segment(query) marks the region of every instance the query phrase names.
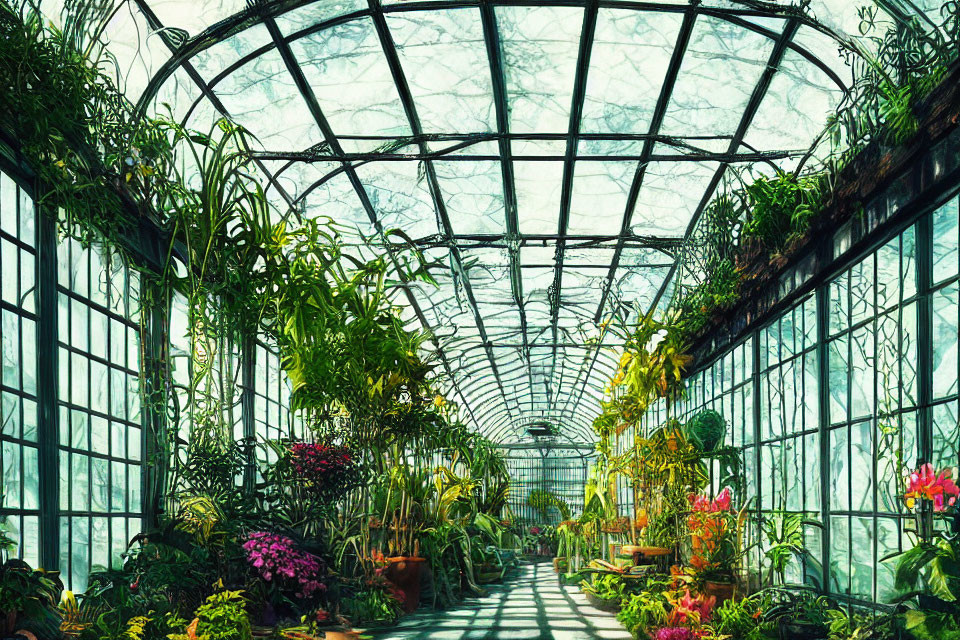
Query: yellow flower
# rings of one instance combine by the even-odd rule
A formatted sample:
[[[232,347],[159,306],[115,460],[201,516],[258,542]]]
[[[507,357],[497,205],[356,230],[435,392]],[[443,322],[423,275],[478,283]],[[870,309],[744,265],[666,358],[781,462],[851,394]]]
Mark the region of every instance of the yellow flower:
[[[437,408],[441,408],[446,405],[447,402],[444,397],[440,395],[436,395],[433,400],[433,405]]]
[[[620,359],[619,364],[621,368],[625,367],[632,359],[632,354],[628,352],[624,352]]]

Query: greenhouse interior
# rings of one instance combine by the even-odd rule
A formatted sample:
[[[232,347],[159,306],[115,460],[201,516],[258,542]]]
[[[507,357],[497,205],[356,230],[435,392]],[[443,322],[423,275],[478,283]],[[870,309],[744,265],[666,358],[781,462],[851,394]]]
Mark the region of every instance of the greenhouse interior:
[[[0,495],[0,640],[359,640],[960,640],[960,0],[0,0]]]

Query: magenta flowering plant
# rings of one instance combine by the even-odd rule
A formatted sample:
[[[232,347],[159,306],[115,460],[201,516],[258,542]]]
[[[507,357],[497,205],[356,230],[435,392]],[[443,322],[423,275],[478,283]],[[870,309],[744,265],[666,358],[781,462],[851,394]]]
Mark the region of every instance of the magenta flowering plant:
[[[655,640],[696,640],[699,636],[689,628],[685,627],[664,627],[657,630],[654,636]]]
[[[323,581],[323,565],[320,558],[299,548],[291,538],[267,532],[255,532],[249,534],[242,546],[248,563],[267,584],[283,595],[290,594],[301,599],[311,599],[326,591],[326,586]]]

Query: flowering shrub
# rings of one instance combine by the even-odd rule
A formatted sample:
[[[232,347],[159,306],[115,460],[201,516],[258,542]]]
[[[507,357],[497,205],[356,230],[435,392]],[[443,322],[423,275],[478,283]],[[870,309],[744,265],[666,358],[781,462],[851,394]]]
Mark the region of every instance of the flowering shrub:
[[[951,480],[952,473],[950,469],[944,469],[938,474],[930,463],[926,463],[907,477],[907,490],[904,495],[904,499],[908,508],[913,509],[918,499],[932,502],[934,512],[942,512],[956,504],[957,499],[960,495],[960,488]]]
[[[317,443],[308,443],[296,442],[289,447],[291,469],[308,488],[328,499],[336,499],[360,481],[359,464],[346,447],[329,446]]]
[[[694,554],[691,558],[691,565],[699,571],[712,570],[719,572],[728,572],[733,570],[740,556],[737,515],[732,508],[730,490],[726,488],[712,500],[705,495],[689,495],[689,500],[692,511],[687,521],[691,538],[691,544]]]
[[[297,548],[293,540],[287,537],[266,532],[256,532],[248,535],[243,547],[249,564],[256,569],[262,579],[284,591],[292,591],[297,597],[308,599],[326,590],[326,585],[321,582],[322,568],[319,558]]]

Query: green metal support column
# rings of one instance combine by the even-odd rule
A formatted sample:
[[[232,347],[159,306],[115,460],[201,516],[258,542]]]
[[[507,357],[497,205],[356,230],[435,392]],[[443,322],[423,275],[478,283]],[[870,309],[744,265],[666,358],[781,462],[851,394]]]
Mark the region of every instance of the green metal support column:
[[[163,497],[170,460],[169,432],[167,423],[166,366],[168,351],[167,329],[168,323],[169,299],[163,287],[144,276],[141,280],[142,321],[141,376],[144,436],[142,440],[142,459],[148,464],[142,476],[144,503],[143,523],[148,530],[158,524],[158,517],[164,508]]]
[[[919,403],[917,421],[919,463],[931,462],[933,455],[933,412],[931,404],[933,397],[933,297],[931,292],[933,277],[933,223],[931,214],[926,214],[919,219],[916,226],[917,258],[917,290],[919,294],[918,307],[918,387]],[[929,540],[933,533],[933,515],[929,508],[929,501],[921,501],[923,511],[921,536]]]
[[[251,444],[255,442],[256,437],[255,416],[255,403],[254,390],[255,386],[256,346],[256,339],[251,336],[244,336],[241,345],[241,416],[243,436],[247,443]],[[245,491],[252,493],[256,480],[256,461],[254,448],[251,446],[246,449],[246,460],[243,478],[243,486]]]
[[[59,515],[58,412],[57,407],[58,383],[57,318],[57,234],[54,216],[37,204],[37,307],[38,311],[37,346],[38,446],[40,550],[40,564],[48,570],[58,570],[60,552]]]
[[[820,492],[822,532],[821,541],[821,563],[822,583],[819,587],[823,593],[829,592],[831,557],[830,559],[831,539],[830,514],[830,431],[829,356],[827,340],[829,332],[829,285],[821,285],[815,289],[817,326],[816,339],[816,361],[818,381],[818,431],[820,462]],[[825,243],[821,248],[821,253],[832,249],[832,243]]]
[[[752,404],[752,414],[751,419],[754,445],[752,453],[754,457],[754,471],[757,489],[756,504],[757,519],[759,524],[759,517],[762,510],[762,486],[760,482],[761,458],[761,404],[762,400],[761,387],[760,341],[761,329],[753,331],[752,350],[752,367],[751,376],[753,381],[752,388],[753,399]],[[762,550],[758,547],[757,554],[758,570],[760,566]]]

